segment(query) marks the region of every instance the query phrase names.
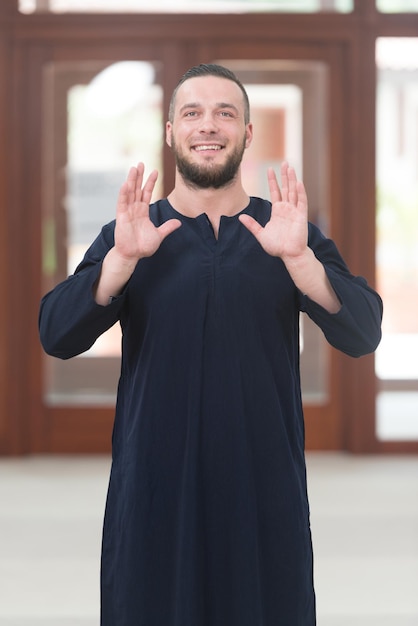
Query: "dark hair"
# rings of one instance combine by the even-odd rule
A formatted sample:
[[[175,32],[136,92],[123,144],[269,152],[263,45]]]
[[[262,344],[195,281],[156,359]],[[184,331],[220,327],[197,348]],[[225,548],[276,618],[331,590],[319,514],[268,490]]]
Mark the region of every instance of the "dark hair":
[[[176,95],[181,85],[189,79],[204,76],[214,76],[224,78],[233,82],[238,85],[242,92],[244,101],[244,120],[246,124],[250,122],[250,107],[248,95],[242,83],[232,71],[222,66],[215,64],[201,64],[191,68],[182,76],[173,92],[169,107],[169,121],[172,122],[174,117],[174,111]]]

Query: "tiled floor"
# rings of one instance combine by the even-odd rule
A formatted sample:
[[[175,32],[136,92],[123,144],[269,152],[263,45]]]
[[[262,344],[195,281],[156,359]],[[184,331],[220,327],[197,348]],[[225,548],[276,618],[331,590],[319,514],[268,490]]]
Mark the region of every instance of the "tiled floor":
[[[418,457],[357,457],[335,454],[308,454],[308,468],[318,607],[318,626],[418,626]],[[101,457],[34,458],[0,459],[0,626],[98,626],[100,536],[110,459]]]

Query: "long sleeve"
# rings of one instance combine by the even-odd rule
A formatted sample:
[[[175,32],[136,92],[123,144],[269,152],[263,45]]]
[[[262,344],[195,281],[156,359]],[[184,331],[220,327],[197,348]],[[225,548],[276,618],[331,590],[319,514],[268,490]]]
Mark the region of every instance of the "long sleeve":
[[[93,292],[94,285],[100,273],[103,259],[108,251],[114,244],[114,221],[104,226],[99,235],[87,251],[82,261],[73,274],[44,296],[41,301],[39,320],[40,339],[44,350],[50,355],[64,359],[68,359],[89,349],[100,335],[118,321],[120,311],[124,298],[123,294],[117,298],[110,304],[104,307],[97,304],[94,299]]]
[[[310,223],[309,230],[309,245],[313,250],[318,259],[323,263],[328,278],[342,305],[340,311],[335,314],[331,314],[305,296],[301,295],[300,307],[322,330],[327,340],[332,346],[353,357],[358,357],[374,351],[380,342],[381,336],[381,325],[383,306],[381,298],[367,283],[363,277],[355,276],[351,274],[332,240],[325,238],[317,228]]]

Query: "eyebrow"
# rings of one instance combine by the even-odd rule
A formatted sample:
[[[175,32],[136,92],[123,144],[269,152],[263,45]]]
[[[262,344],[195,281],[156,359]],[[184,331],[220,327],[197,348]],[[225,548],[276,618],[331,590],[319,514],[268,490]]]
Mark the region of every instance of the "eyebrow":
[[[223,109],[231,109],[237,113],[238,114],[240,113],[239,112],[238,108],[234,105],[230,103],[224,102],[219,102],[217,103],[216,104],[216,108]],[[191,108],[201,108],[202,104],[198,102],[190,102],[180,107],[179,112],[180,110],[180,113],[185,110]]]

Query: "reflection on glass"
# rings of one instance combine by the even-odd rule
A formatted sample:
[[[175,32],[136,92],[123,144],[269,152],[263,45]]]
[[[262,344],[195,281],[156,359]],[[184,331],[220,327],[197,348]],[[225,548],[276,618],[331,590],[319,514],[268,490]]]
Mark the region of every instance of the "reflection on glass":
[[[377,270],[378,288],[384,300],[383,338],[376,354],[376,371],[380,390],[377,402],[377,434],[380,439],[418,439],[418,314],[418,80],[418,39],[381,38],[377,41],[376,58],[378,73],[377,110],[377,219],[376,223],[377,243]]]
[[[327,131],[326,96],[326,67],[321,63],[267,60],[263,61],[222,60],[218,62],[234,70],[246,87],[251,105],[251,118],[254,125],[253,143],[245,153],[242,170],[242,179],[247,192],[251,195],[268,198],[267,168],[271,166],[278,172],[282,161],[286,159],[295,167],[298,177],[303,178],[309,191],[310,205],[310,219],[327,232],[329,228],[329,213],[326,199],[327,179],[323,162],[320,167],[316,154],[326,154]],[[321,331],[305,316],[301,316],[301,363],[302,393],[305,403],[321,404],[327,401],[329,393],[329,351]]]
[[[306,13],[329,12],[336,12],[347,13],[353,11],[353,0],[218,0],[160,0],[152,5],[152,12],[167,13],[179,13],[183,12],[194,13],[221,13],[274,12]],[[19,0],[19,10],[23,13],[27,13],[47,11],[59,13],[64,12],[96,12],[100,13],[109,12],[132,12],[137,13],[150,12],[150,5],[149,0]]]
[[[161,173],[154,192],[156,198],[162,194],[162,157],[163,135],[162,90],[156,79],[158,64],[133,61],[110,64],[98,71],[94,63],[85,62],[77,66],[54,64],[48,68],[45,78],[45,108],[54,103],[52,115],[45,114],[45,189],[50,191],[45,196],[44,227],[44,281],[46,290],[73,272],[83,256],[88,246],[99,233],[102,226],[114,218],[118,191],[130,167],[140,161],[145,162],[148,170],[156,169]],[[115,326],[98,339],[89,351],[72,360],[65,362],[45,357],[45,397],[47,402],[55,404],[108,403],[114,400],[119,369],[121,335],[119,325]]]
[[[72,273],[84,254],[87,246],[97,235],[102,225],[114,218],[118,191],[130,167],[140,161],[146,162],[148,171],[156,169],[161,173],[161,155],[163,122],[162,109],[162,90],[160,85],[153,84],[154,72],[151,64],[131,61],[113,64],[94,77],[89,85],[74,85],[68,92],[68,151],[66,204],[69,222],[68,273]],[[161,197],[162,181],[161,174],[154,190],[155,197]]]
[[[272,167],[278,172],[280,168],[281,161],[286,158],[295,168],[299,177],[303,178],[302,145],[302,91],[299,86],[290,84],[245,84],[251,105],[251,119],[255,130],[251,146],[245,151],[242,169],[242,177],[248,194],[261,197],[269,197],[269,192],[266,173],[268,167]]]
[[[46,105],[45,118],[46,134],[44,242],[44,278],[46,287],[51,287],[74,271],[85,250],[105,222],[113,220],[118,190],[131,164],[141,160],[151,169],[161,170],[163,120],[161,87],[156,79],[158,66],[123,63],[97,70],[94,64],[85,63],[77,67],[55,64],[47,72],[45,94],[54,105],[51,112]],[[235,70],[247,87],[252,105],[252,119],[256,127],[253,144],[246,153],[243,165],[243,178],[248,193],[269,198],[266,173],[268,165],[277,168],[285,157],[293,164],[310,191],[310,218],[326,232],[329,226],[327,169],[317,161],[316,154],[326,154],[327,138],[326,86],[327,82],[326,69],[321,63],[288,61],[220,61]],[[119,370],[120,346],[120,328],[116,325],[85,354],[65,362],[45,357],[45,400],[51,404],[113,404]],[[322,403],[328,399],[329,355],[322,333],[309,319],[303,318],[301,339],[301,370],[304,401]],[[142,82],[142,88],[133,92],[126,87]],[[136,80],[127,80],[126,72],[136,72]],[[154,193],[155,199],[162,195],[161,186]]]
[[[383,13],[396,13],[409,12],[414,13],[418,12],[418,5],[416,0],[377,0],[376,2],[377,10]]]

